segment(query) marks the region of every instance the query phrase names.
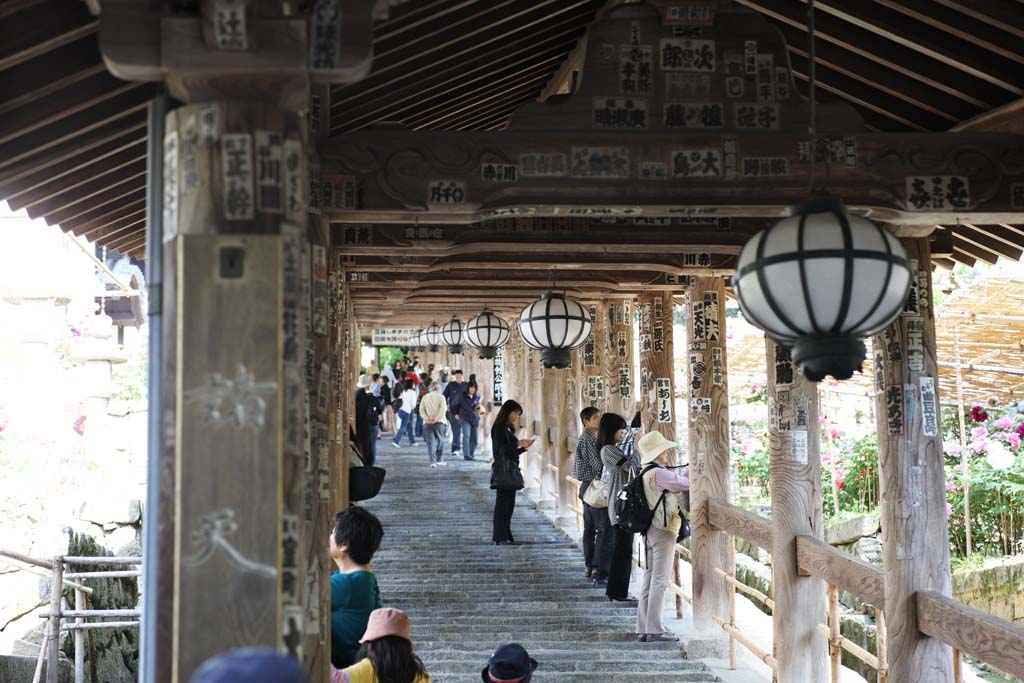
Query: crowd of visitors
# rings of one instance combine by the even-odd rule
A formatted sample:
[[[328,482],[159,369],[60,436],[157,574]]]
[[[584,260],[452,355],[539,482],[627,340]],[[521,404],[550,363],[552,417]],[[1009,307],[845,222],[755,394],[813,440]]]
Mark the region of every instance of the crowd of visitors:
[[[336,566],[330,585],[331,623],[331,671],[328,683],[430,683],[431,679],[422,661],[414,652],[409,616],[400,610],[383,607],[380,589],[370,564],[384,537],[384,529],[377,517],[364,508],[352,506],[337,513],[329,542],[330,555]],[[240,648],[210,659],[193,674],[190,683],[309,683],[298,661],[267,648]],[[512,643],[499,646],[481,671],[483,683],[529,683],[538,664],[520,644]]]

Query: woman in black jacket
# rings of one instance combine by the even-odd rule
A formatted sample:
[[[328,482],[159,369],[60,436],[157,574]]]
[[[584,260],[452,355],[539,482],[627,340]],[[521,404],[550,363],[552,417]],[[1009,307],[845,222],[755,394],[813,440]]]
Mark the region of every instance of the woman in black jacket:
[[[524,487],[524,481],[519,466],[519,454],[527,450],[533,444],[533,439],[516,439],[516,423],[522,412],[522,408],[516,401],[508,400],[502,404],[491,430],[492,443],[494,454],[490,487],[496,491],[496,495],[493,519],[493,531],[492,540],[497,545],[516,545],[511,532],[511,519],[514,509],[516,492]]]

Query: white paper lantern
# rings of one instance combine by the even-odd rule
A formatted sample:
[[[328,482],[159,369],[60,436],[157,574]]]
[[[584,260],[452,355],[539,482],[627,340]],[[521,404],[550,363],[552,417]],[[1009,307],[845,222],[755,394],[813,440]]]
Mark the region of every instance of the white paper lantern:
[[[447,345],[449,353],[454,354],[462,354],[463,331],[462,324],[458,318],[454,316],[452,319],[441,327],[440,332],[441,340],[443,344]]]
[[[741,251],[732,284],[744,318],[782,345],[792,348],[792,360],[807,378],[816,382],[828,375],[845,380],[860,368],[866,352],[863,339],[881,331],[894,320],[903,308],[911,283],[911,269],[906,253],[897,238],[871,221],[847,214],[844,205],[833,197],[819,197],[800,207],[795,215],[754,236]]]
[[[527,346],[541,351],[541,363],[548,368],[567,368],[570,364],[570,350],[583,344],[589,335],[592,327],[592,322],[587,310],[577,302],[566,298],[563,294],[548,292],[540,299],[526,306],[521,313],[518,322],[519,332]]]
[[[491,359],[495,357],[497,348],[504,346],[508,342],[510,335],[510,328],[507,322],[486,309],[478,315],[467,322],[464,332],[465,340],[471,345],[479,349],[479,356],[483,359]]]
[[[431,352],[436,352],[442,341],[441,338],[440,329],[437,324],[434,322],[423,330],[423,340]]]

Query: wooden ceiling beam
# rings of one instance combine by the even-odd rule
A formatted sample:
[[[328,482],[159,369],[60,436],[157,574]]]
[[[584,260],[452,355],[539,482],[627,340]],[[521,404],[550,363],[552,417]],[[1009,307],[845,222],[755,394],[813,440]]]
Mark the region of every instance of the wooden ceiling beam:
[[[998,255],[994,255],[987,251],[978,247],[959,236],[954,234],[953,238],[954,250],[954,255],[961,254],[966,254],[970,256],[974,259],[982,261],[991,265],[994,265],[998,259]]]
[[[861,0],[817,0],[816,5],[821,11],[829,13],[851,24],[937,60],[948,66],[990,83],[1018,97],[1024,95],[1024,89],[1020,83],[1020,72],[1010,65],[992,63],[996,60],[979,58],[976,46],[949,36],[939,37],[920,30],[911,22],[903,21],[879,5]]]
[[[530,80],[519,85],[506,90],[502,90],[478,102],[471,103],[454,111],[446,113],[441,117],[426,121],[415,121],[410,124],[412,128],[422,130],[447,130],[470,129],[475,121],[494,117],[496,113],[508,108],[513,108],[519,104],[533,99],[540,83],[545,82],[547,74],[533,75]],[[486,109],[480,106],[489,103]]]
[[[883,39],[875,33],[848,23],[826,13],[818,12],[816,18],[816,34],[822,41],[832,43],[861,56],[969,103],[985,111],[999,105],[1005,97],[1002,91],[988,83],[954,70],[945,69],[940,61],[895,42]],[[740,4],[753,8],[776,21],[792,26],[807,34],[806,11],[802,3],[788,0],[735,0]],[[807,45],[806,36],[800,44]]]
[[[27,210],[30,216],[41,215],[56,211],[80,201],[94,196],[106,190],[120,178],[141,178],[145,183],[146,165],[146,160],[144,156],[126,164],[114,167],[109,170],[101,172],[97,169],[90,180],[65,189],[57,194],[50,196],[45,196],[33,202],[23,205]]]
[[[0,71],[6,70],[67,44],[96,33],[98,29],[98,21],[92,17],[84,3],[49,0],[31,6],[9,15],[0,15],[0,36],[5,37],[0,43]]]
[[[0,172],[0,195],[20,203],[26,198],[21,196],[26,193],[32,198],[47,197],[65,189],[65,181],[69,187],[91,180],[93,168],[103,170],[132,158],[145,157],[145,119],[123,129],[115,128],[84,136],[74,144],[65,146],[58,152],[52,152],[20,169],[15,169],[6,176]]]
[[[403,112],[415,109],[421,104],[431,102],[461,91],[465,87],[481,81],[490,83],[494,77],[501,77],[508,73],[518,73],[520,69],[527,68],[538,60],[542,62],[564,53],[571,43],[563,33],[536,45],[536,50],[528,45],[505,57],[495,60],[483,57],[477,59],[461,73],[453,75],[446,72],[431,79],[426,79],[382,96],[341,111],[332,118],[332,122],[338,123],[331,128],[348,132],[379,121],[399,120]],[[526,57],[518,57],[525,53]]]
[[[145,227],[146,213],[144,208],[117,220],[107,223],[102,230],[95,232],[90,236],[97,241],[106,241],[123,239],[127,236],[145,232]]]
[[[960,225],[953,229],[953,236],[959,239],[987,252],[996,258],[1005,257],[1015,261],[1020,259],[1023,249],[1006,244],[969,225]]]
[[[140,116],[144,118],[145,110],[155,91],[155,85],[146,83],[105,101],[90,109],[60,120],[38,130],[34,135],[16,139],[0,146],[0,170],[9,168],[19,162],[31,163],[32,158],[77,142],[84,133],[124,132],[130,127],[133,117]]]
[[[957,123],[978,113],[978,108],[957,99],[944,96],[928,88],[921,88],[919,83],[896,71],[826,41],[820,41],[816,48],[816,64],[826,70],[817,77],[822,80],[828,81],[827,73],[837,74],[864,84],[888,97],[899,99],[915,108],[951,122]],[[788,52],[800,58],[802,69],[806,73],[808,56],[805,44],[800,42],[801,36],[806,41],[806,36],[790,26],[784,24],[781,28],[786,39]]]
[[[680,254],[700,252],[711,252],[719,254],[739,255],[744,245],[691,244],[662,242],[654,243],[632,243],[595,241],[575,243],[539,242],[478,242],[448,245],[432,248],[426,244],[422,246],[384,246],[388,256],[401,256],[439,258],[491,253],[534,254],[550,254],[556,250],[559,260],[566,254],[594,254],[619,256],[625,251],[631,254]],[[345,255],[380,257],[382,248],[378,246],[344,247],[339,250]],[[591,234],[588,239],[601,239]]]
[[[974,117],[951,128],[951,132],[972,131],[979,131],[1024,134],[1024,97],[1000,107]]]
[[[1014,3],[1003,0],[934,0],[934,2],[954,9],[962,13],[1012,34],[1020,38],[1024,38],[1024,18],[1018,6]]]
[[[418,52],[414,55],[386,65],[381,65],[375,60],[374,71],[356,87],[350,87],[340,92],[336,102],[332,102],[332,109],[339,108],[343,111],[345,104],[392,85],[385,75],[402,67],[401,78],[411,78],[427,72],[435,72],[450,63],[462,61],[475,53],[484,51],[494,54],[494,43],[501,43],[519,34],[530,35],[547,23],[558,20],[563,15],[583,16],[589,13],[590,0],[575,0],[568,2],[561,0],[540,0],[527,9],[505,15],[498,21],[427,50]],[[523,19],[523,15],[538,12],[537,17],[516,25],[515,30],[503,32],[503,24]],[[495,34],[485,38],[478,35],[485,30]]]
[[[1012,251],[1003,253],[1009,258],[1013,260],[1020,260],[1021,254],[1024,249],[1024,236],[1016,232],[1007,230],[1003,227],[998,225],[984,225],[978,226],[964,223],[964,227],[977,232],[993,240],[1001,243]],[[1018,254],[1016,256],[1012,255],[1014,253]]]
[[[44,216],[48,224],[53,225],[58,224],[73,227],[93,217],[102,215],[112,207],[116,208],[125,198],[138,197],[140,192],[145,193],[145,181],[140,182],[135,179],[127,179],[115,183],[106,190],[94,196],[91,201],[74,203],[65,209],[49,213]]]
[[[89,215],[66,222],[61,227],[67,231],[71,231],[76,235],[88,237],[94,232],[101,229],[113,220],[145,208],[145,189],[127,197],[115,207],[106,212],[102,212],[95,216]]]
[[[522,91],[526,89],[535,89],[535,83],[539,80],[546,79],[554,62],[552,58],[532,68],[519,73],[515,73],[492,82],[488,82],[478,87],[462,92],[443,102],[417,110],[413,115],[402,120],[412,128],[430,128],[437,122],[442,121],[469,109],[475,108],[511,92]]]
[[[17,66],[0,72],[0,92],[4,93],[4,101],[0,103],[0,115],[65,88],[86,78],[106,71],[94,36],[90,35],[45,53]]]
[[[1014,37],[1011,33],[998,29],[992,23],[981,21],[972,14],[960,12],[944,7],[933,0],[874,0],[878,3],[890,9],[903,14],[915,20],[1008,60],[1024,65],[1024,53],[1020,52],[1019,40],[1021,36]]]

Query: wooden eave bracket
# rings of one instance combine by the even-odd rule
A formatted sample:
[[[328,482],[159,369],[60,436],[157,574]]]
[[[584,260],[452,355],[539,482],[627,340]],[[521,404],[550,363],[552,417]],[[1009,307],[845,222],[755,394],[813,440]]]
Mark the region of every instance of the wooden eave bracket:
[[[132,0],[105,0],[100,22],[100,47],[105,65],[113,75],[128,81],[168,81],[174,91],[174,82],[197,82],[204,79],[243,78],[258,81],[290,82],[299,77],[304,83],[345,84],[360,80],[370,72],[373,59],[374,4],[355,0],[337,0],[341,17],[335,67],[328,69],[310,68],[310,17],[269,18],[254,16],[248,20],[253,50],[223,50],[209,47],[203,37],[203,19],[199,17],[161,15],[146,10],[145,4]],[[176,97],[191,100],[187,92],[175,92]]]

